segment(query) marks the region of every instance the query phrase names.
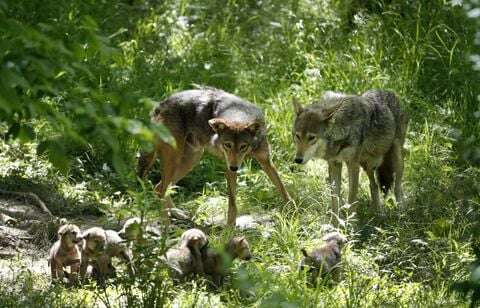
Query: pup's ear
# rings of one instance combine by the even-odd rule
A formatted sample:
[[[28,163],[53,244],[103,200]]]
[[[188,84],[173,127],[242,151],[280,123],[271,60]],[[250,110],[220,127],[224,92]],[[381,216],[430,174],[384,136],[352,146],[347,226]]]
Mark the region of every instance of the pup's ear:
[[[246,127],[246,131],[247,129],[252,135],[256,135],[257,133],[260,129],[262,125],[262,124],[255,122],[250,124]]]
[[[301,113],[302,113],[304,109],[296,97],[294,97],[292,101],[293,102],[294,110],[297,116]]]
[[[223,131],[224,129],[228,127],[227,122],[226,123],[225,119],[219,118],[213,118],[208,121],[209,124],[214,131],[217,132]]]
[[[302,254],[306,257],[310,257],[309,256],[305,248],[302,248],[301,250]]]

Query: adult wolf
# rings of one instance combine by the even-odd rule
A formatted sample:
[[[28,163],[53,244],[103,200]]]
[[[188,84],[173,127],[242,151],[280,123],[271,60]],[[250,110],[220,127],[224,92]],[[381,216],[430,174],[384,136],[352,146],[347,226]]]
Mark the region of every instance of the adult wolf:
[[[164,124],[170,131],[176,142],[175,147],[161,140],[157,141],[152,152],[141,154],[138,171],[139,176],[145,176],[157,156],[160,156],[162,178],[155,188],[160,198],[164,198],[168,185],[176,183],[192,170],[201,158],[205,148],[216,155],[224,158],[227,164],[226,178],[229,196],[227,225],[235,226],[237,211],[235,195],[236,191],[236,173],[245,157],[251,156],[257,160],[270,179],[280,192],[284,200],[289,201],[290,197],[283,184],[270,158],[270,149],[266,136],[266,128],[262,111],[254,105],[234,95],[218,89],[207,87],[179,92],[159,103],[152,113],[152,121]],[[166,207],[171,208],[173,204],[171,198],[166,197]]]
[[[318,102],[303,108],[296,100],[294,106],[296,116],[293,133],[297,151],[295,163],[303,164],[312,158],[320,157],[328,161],[329,181],[333,191],[332,196],[332,210],[337,213],[340,194],[342,162],[346,163],[348,169],[349,183],[348,203],[353,204],[356,200],[358,186],[360,166],[365,170],[369,179],[372,202],[376,207],[380,206],[380,202],[377,179],[382,190],[386,194],[395,183],[394,191],[397,202],[402,202],[403,196],[401,184],[403,173],[403,149],[408,121],[407,115],[401,110],[398,98],[394,93],[382,90],[369,90],[361,96],[349,95],[327,91]]]

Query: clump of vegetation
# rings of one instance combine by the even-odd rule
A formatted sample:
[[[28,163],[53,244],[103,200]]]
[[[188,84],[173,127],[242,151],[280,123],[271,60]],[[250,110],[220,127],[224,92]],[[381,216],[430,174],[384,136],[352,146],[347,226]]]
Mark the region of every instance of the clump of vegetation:
[[[470,243],[479,236],[480,172],[480,136],[478,100],[480,76],[474,65],[480,51],[475,39],[478,26],[476,1],[374,1],[340,0],[298,1],[199,1],[49,1],[7,1],[0,3],[0,108],[3,141],[0,146],[0,183],[12,190],[33,191],[48,204],[54,214],[76,218],[84,214],[103,213],[109,222],[131,216],[160,217],[161,206],[149,181],[139,184],[135,175],[135,154],[150,147],[154,138],[171,138],[164,127],[151,125],[148,115],[155,101],[196,84],[215,86],[254,102],[265,111],[273,159],[296,204],[284,207],[265,174],[255,164],[247,162],[239,173],[237,199],[241,213],[270,219],[245,233],[255,255],[254,261],[234,264],[233,273],[220,290],[212,290],[207,280],[194,280],[173,286],[164,268],[155,262],[165,248],[165,242],[144,247],[139,275],[133,283],[120,274],[105,290],[92,285],[71,289],[51,285],[46,275],[24,271],[12,281],[0,275],[0,307],[32,306],[91,306],[102,301],[108,307],[126,306],[320,306],[468,306],[470,300],[450,287],[471,278],[469,265],[476,258]],[[292,144],[293,96],[305,103],[318,97],[326,89],[358,94],[374,87],[395,90],[411,117],[406,147],[405,184],[406,204],[401,208],[389,197],[383,216],[369,207],[368,181],[362,177],[358,213],[347,217],[341,231],[351,239],[344,252],[344,273],[341,282],[308,287],[306,276],[296,270],[304,247],[315,247],[328,227],[329,195],[324,161],[314,161],[301,169],[293,166],[294,149]],[[196,222],[203,224],[222,217],[227,205],[222,162],[208,155],[171,193],[177,206],[189,210]],[[211,243],[220,243],[230,236],[226,230],[211,228]],[[464,294],[479,294],[476,280]],[[169,236],[180,235],[184,227],[176,227]],[[155,184],[160,174],[153,172],[149,179]],[[20,260],[11,266],[22,266]]]

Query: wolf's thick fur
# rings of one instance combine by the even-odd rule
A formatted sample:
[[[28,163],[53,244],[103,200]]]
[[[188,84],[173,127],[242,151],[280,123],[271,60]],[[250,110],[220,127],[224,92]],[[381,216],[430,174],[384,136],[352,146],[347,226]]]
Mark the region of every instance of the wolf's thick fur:
[[[48,262],[51,268],[52,279],[58,279],[62,280],[64,276],[64,268],[70,266],[70,274],[68,277],[75,281],[77,280],[81,261],[81,253],[79,245],[82,241],[81,232],[78,226],[71,224],[61,225],[58,231],[58,240],[55,242],[50,250]]]
[[[347,95],[342,93],[326,92],[318,103],[303,107],[298,102],[294,102],[296,117],[293,132],[297,151],[295,162],[300,163],[305,163],[312,158],[322,158],[328,161],[329,171],[329,181],[333,189],[332,200],[332,211],[337,212],[340,194],[342,161],[347,164],[349,179],[349,188],[348,201],[351,205],[356,201],[360,165],[365,170],[369,178],[372,201],[375,206],[380,206],[377,178],[382,190],[386,193],[395,182],[395,196],[398,202],[402,202],[403,196],[401,185],[403,173],[403,149],[408,121],[406,114],[401,110],[398,98],[392,92],[381,90],[369,90],[361,96]]]
[[[168,186],[176,183],[191,171],[201,158],[205,149],[225,159],[227,166],[226,176],[229,196],[228,219],[227,223],[231,226],[235,225],[237,211],[235,198],[236,184],[236,173],[245,157],[250,156],[255,158],[277,188],[286,202],[290,199],[270,158],[270,149],[266,137],[266,128],[262,111],[254,105],[238,97],[218,89],[210,88],[183,91],[175,94],[166,99],[155,108],[152,114],[152,121],[156,123],[163,123],[174,137],[176,143],[175,147],[161,140],[157,141],[153,152],[140,154],[138,172],[139,176],[145,176],[157,157],[160,157],[162,179],[155,188],[160,198],[164,198]],[[167,197],[166,207],[171,208],[173,204],[171,199]]]

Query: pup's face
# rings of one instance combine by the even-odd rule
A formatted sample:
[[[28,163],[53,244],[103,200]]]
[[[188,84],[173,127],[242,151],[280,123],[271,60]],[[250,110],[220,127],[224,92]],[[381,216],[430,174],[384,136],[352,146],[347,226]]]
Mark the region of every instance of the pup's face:
[[[245,237],[241,236],[240,237],[236,237],[231,240],[230,242],[230,246],[231,246],[235,256],[242,260],[250,260],[252,257],[249,244]]]
[[[193,235],[189,240],[188,242],[188,246],[193,247],[197,247],[201,249],[202,248],[207,244],[207,242],[205,238],[197,235]]]
[[[338,232],[331,232],[326,234],[321,238],[327,243],[335,242],[337,246],[338,246],[341,250],[346,243],[347,243],[347,239],[345,236]]]
[[[296,116],[292,133],[296,149],[295,163],[304,164],[314,157],[325,157],[327,146],[327,140],[325,136],[325,132],[328,126],[328,121],[323,120],[319,113],[307,109],[303,109]]]
[[[99,228],[93,228],[89,230],[88,230],[84,233],[83,238],[85,241],[85,249],[91,252],[98,253],[102,252],[104,250],[106,243],[106,238],[104,230]]]
[[[58,236],[61,241],[65,243],[69,246],[72,246],[82,241],[81,231],[80,231],[79,227],[73,224],[67,224],[62,226],[61,226],[58,231]]]
[[[216,134],[214,137],[214,143],[224,155],[227,167],[230,171],[236,172],[240,167],[246,155],[251,152],[255,137],[260,128],[260,124],[256,123],[245,124],[233,122],[220,118],[215,118],[208,121],[210,125]]]
[[[141,227],[141,223],[140,219],[136,218],[133,218],[126,221],[124,226],[118,233],[121,238],[132,241],[132,240],[136,240],[140,238],[141,236],[142,231]]]

